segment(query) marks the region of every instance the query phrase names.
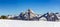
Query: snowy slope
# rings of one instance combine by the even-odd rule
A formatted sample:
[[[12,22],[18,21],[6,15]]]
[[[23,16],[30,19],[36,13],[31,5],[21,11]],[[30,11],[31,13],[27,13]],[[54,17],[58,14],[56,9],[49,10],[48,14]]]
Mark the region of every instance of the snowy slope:
[[[0,19],[0,27],[59,27],[60,26],[60,22],[53,22],[41,21],[27,21],[15,20],[6,20]]]

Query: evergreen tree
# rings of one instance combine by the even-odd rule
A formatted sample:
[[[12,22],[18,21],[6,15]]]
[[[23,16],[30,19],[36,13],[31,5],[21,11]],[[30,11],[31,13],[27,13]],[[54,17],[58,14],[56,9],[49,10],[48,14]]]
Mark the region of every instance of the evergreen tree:
[[[7,16],[2,15],[1,18],[2,19],[7,19]]]

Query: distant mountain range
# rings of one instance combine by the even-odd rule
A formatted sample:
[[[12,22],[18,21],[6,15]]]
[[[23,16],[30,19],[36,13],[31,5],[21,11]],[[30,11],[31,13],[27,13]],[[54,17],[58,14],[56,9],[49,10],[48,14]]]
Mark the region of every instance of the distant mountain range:
[[[58,13],[51,13],[53,12],[50,13],[48,12],[42,15],[38,14],[36,14],[30,9],[27,10],[29,11],[23,12],[22,11],[18,17],[18,19],[23,20],[25,20],[29,21],[27,20],[32,21],[41,21],[39,20],[48,21],[59,21],[60,17],[60,14]],[[14,16],[14,18],[15,18],[15,17]],[[17,18],[16,17],[16,19],[17,19]]]
[[[36,14],[30,9],[29,9],[25,12],[21,12],[20,15],[16,16],[8,15],[8,17],[7,15],[8,19],[12,19],[21,20],[33,21],[59,21],[60,19],[60,13],[56,13],[48,12],[42,15],[40,14]]]

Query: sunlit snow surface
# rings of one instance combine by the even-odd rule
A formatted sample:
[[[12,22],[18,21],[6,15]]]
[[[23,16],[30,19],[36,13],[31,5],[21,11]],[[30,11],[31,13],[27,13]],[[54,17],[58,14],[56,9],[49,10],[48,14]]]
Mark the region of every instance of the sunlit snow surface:
[[[46,21],[27,21],[15,20],[7,20],[3,19],[5,20],[1,19],[0,20],[0,27],[60,27],[60,22],[56,22]]]

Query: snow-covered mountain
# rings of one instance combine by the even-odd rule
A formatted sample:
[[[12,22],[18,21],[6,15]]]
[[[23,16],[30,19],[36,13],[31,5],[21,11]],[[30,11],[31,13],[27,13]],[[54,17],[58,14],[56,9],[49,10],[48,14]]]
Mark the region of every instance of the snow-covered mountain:
[[[58,13],[48,12],[42,15],[40,14],[35,14],[35,12],[30,9],[29,8],[26,12],[22,12],[17,16],[8,16],[8,18],[12,18],[11,17],[14,19],[21,20],[25,20],[29,21],[27,20],[36,21],[43,21],[41,20],[46,21],[59,21],[60,19],[60,13]]]

